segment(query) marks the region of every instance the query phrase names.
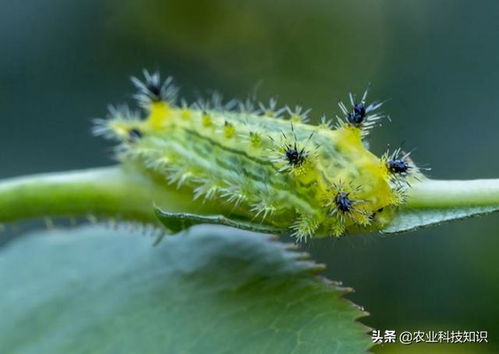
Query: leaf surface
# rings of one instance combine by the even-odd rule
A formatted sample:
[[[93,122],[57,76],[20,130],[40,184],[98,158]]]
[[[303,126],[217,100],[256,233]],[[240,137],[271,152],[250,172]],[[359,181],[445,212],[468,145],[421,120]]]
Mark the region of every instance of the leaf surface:
[[[20,353],[256,353],[363,353],[372,345],[366,327],[355,320],[366,314],[343,297],[349,290],[316,275],[323,268],[308,260],[291,245],[280,243],[268,236],[217,226],[195,226],[186,233],[166,238],[156,247],[152,247],[153,239],[123,231],[113,231],[100,227],[87,227],[71,231],[44,232],[23,237],[0,249],[0,353]]]
[[[494,212],[499,211],[499,206],[479,206],[477,207],[436,208],[420,209],[402,209],[397,212],[389,225],[382,230],[383,233],[399,233],[413,231],[422,228],[440,224],[446,222],[463,219],[471,217],[483,215]]]

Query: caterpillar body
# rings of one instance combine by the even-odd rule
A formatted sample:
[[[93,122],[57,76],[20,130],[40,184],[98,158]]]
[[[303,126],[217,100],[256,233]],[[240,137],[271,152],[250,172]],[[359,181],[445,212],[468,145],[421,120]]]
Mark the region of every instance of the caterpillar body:
[[[250,104],[232,103],[223,107],[217,95],[211,103],[177,104],[177,90],[172,84],[170,78],[161,83],[159,74],[144,71],[145,80],[131,79],[139,91],[136,97],[146,113],[145,117],[126,109],[111,109],[111,119],[99,120],[94,132],[118,139],[117,157],[125,163],[134,163],[156,175],[164,177],[165,182],[192,189],[193,199],[219,199],[233,206],[235,213],[256,222],[288,229],[299,239],[332,235],[340,237],[349,228],[378,228],[390,219],[390,210],[404,202],[404,194],[409,186],[406,179],[419,173],[407,155],[399,151],[378,158],[366,148],[363,140],[369,131],[383,115],[377,112],[381,104],[366,104],[367,91],[358,102],[350,94],[351,108],[339,103],[343,115],[333,129],[332,124],[324,119],[320,125],[306,124],[308,111],[287,108],[289,119],[282,119],[283,110],[276,110],[274,101],[267,107],[261,105],[257,111]]]

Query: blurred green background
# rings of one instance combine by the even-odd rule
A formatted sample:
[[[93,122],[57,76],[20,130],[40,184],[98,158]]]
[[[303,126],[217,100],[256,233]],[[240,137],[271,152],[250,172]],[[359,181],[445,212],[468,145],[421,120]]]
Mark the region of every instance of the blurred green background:
[[[90,135],[91,118],[105,116],[107,104],[129,101],[133,90],[129,82],[129,75],[139,75],[142,68],[157,69],[176,78],[184,97],[191,99],[217,89],[227,97],[245,97],[256,89],[262,101],[277,95],[282,104],[312,106],[315,119],[324,112],[332,117],[338,112],[337,101],[345,98],[349,91],[360,93],[371,83],[371,98],[387,100],[383,110],[392,117],[392,122],[376,129],[371,138],[372,150],[380,155],[389,144],[415,150],[413,156],[418,163],[432,166],[431,177],[463,179],[482,177],[499,177],[498,139],[499,135],[499,21],[499,2],[491,0],[478,2],[449,0],[387,1],[344,0],[340,1],[198,0],[169,1],[95,0],[80,1],[48,0],[3,1],[0,7],[0,104],[1,178],[32,173],[108,165],[111,161],[111,144]],[[414,330],[488,330],[492,342],[499,332],[498,214],[404,235],[387,237],[371,235],[319,240],[303,245],[317,260],[328,265],[327,276],[357,290],[350,298],[372,314],[362,322],[377,329]],[[493,344],[470,347],[457,344],[444,348],[429,347],[425,352],[494,352]],[[400,348],[387,345],[378,352],[419,352],[414,348]],[[9,229],[3,240],[20,233]]]

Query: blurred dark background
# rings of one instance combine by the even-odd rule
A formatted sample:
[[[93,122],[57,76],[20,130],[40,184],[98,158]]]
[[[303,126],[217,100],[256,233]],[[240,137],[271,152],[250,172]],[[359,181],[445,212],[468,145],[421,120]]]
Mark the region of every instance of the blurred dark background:
[[[414,149],[415,161],[432,167],[431,177],[456,179],[499,177],[498,139],[499,135],[499,2],[492,0],[476,2],[449,0],[389,1],[344,0],[340,1],[198,0],[167,1],[97,0],[78,1],[49,0],[2,1],[0,13],[0,154],[0,178],[33,173],[107,165],[112,163],[109,143],[90,135],[91,118],[105,116],[107,104],[129,101],[133,92],[128,76],[140,74],[142,68],[157,69],[176,78],[184,96],[190,98],[216,88],[227,97],[247,97],[258,85],[258,98],[265,99],[277,95],[282,104],[311,106],[315,118],[325,113],[332,117],[338,111],[336,103],[350,91],[360,93],[371,83],[371,98],[387,100],[384,109],[392,118],[393,122],[375,130],[371,140],[373,151],[380,155],[388,144]],[[327,276],[357,290],[350,298],[372,314],[362,322],[379,329],[412,330],[488,330],[492,342],[499,333],[498,214],[399,236],[368,235],[315,241],[303,246],[319,261],[328,264]],[[493,352],[493,345],[473,347],[457,344],[443,348],[431,347],[424,352]],[[417,348],[384,347],[376,350],[380,352],[418,352]]]

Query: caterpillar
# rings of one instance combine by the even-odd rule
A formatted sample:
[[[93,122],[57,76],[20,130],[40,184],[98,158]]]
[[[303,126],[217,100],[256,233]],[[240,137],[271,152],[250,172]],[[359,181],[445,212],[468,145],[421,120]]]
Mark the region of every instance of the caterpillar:
[[[256,222],[287,229],[300,240],[312,237],[339,236],[354,228],[378,228],[389,221],[393,209],[404,203],[404,197],[410,185],[408,181],[420,173],[408,155],[399,149],[392,153],[386,153],[380,158],[369,151],[365,140],[371,130],[386,116],[379,112],[382,102],[367,103],[367,89],[358,100],[353,94],[349,95],[349,104],[339,103],[341,116],[336,116],[336,123],[323,117],[318,125],[307,124],[310,111],[299,107],[278,109],[274,99],[267,105],[232,100],[225,105],[218,94],[208,101],[200,101],[190,105],[178,99],[178,89],[173,85],[171,77],[162,81],[158,72],[152,73],[144,71],[144,79],[131,78],[137,90],[135,97],[144,113],[133,111],[126,107],[111,107],[109,117],[98,121],[94,129],[95,133],[117,140],[116,155],[121,162],[135,165],[160,178],[164,183],[187,188],[192,192],[193,202],[203,199],[217,199],[232,206],[234,214]]]

